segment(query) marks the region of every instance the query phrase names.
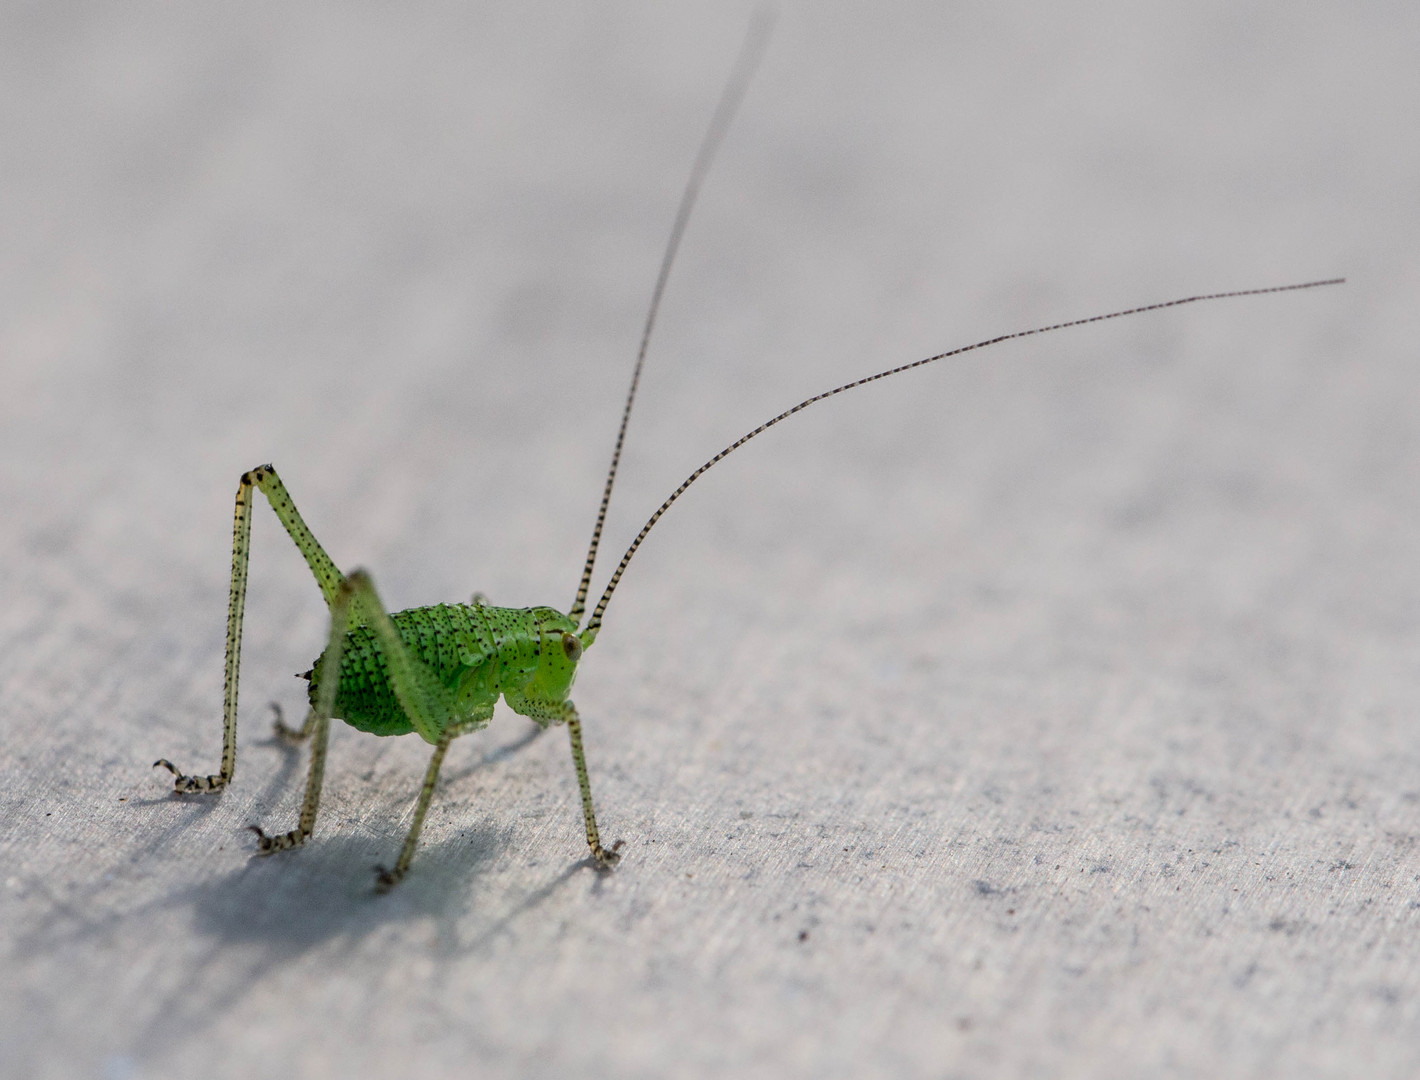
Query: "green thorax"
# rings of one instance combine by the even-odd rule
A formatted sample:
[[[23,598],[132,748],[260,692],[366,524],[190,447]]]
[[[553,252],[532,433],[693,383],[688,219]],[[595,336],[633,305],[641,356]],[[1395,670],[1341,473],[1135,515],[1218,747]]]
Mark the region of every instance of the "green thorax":
[[[514,710],[544,723],[557,719],[571,689],[582,644],[569,617],[549,607],[503,608],[479,604],[443,604],[398,612],[391,615],[400,638],[449,693],[455,710],[448,720],[488,719],[500,694]],[[360,730],[379,735],[401,735],[414,730],[390,684],[383,652],[368,628],[358,626],[347,633],[342,655],[333,715]],[[323,674],[323,655],[310,671],[310,699],[313,705]],[[563,641],[570,634],[576,644]]]

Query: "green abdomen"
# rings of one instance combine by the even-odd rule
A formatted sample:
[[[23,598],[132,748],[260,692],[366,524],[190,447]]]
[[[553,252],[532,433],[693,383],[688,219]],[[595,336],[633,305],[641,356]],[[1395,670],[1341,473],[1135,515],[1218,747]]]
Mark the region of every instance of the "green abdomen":
[[[534,609],[512,609],[464,605],[438,605],[394,613],[391,617],[402,640],[446,688],[458,705],[459,719],[490,711],[501,693],[522,687],[538,664],[540,637]],[[383,653],[369,630],[359,626],[346,635],[333,714],[357,729],[381,736],[402,735],[414,730],[391,688]],[[311,672],[310,699],[314,705],[323,674],[323,655]]]

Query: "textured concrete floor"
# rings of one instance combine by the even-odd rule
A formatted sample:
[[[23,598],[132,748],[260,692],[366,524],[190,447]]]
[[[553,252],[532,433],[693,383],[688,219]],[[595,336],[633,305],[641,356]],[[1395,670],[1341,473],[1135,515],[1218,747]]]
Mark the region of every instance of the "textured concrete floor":
[[[222,798],[173,798],[152,759],[216,767],[232,494],[243,469],[272,460],[336,561],[370,568],[392,607],[487,595],[505,604],[570,603],[643,310],[684,174],[750,14],[736,5],[236,5],[4,5],[0,79],[0,1071],[10,1077],[290,1076],[1410,1077],[1420,1071],[1420,215],[1420,19],[1413,4],[785,4],[766,60],[705,192],[662,316],[607,544],[614,558],[658,501],[711,452],[798,398],[855,376],[1009,330],[1202,291],[1349,275],[1345,288],[1196,307],[1019,343],[883,383],[799,417],[715,470],[666,518],[631,567],[577,685],[601,819],[627,856],[613,876],[586,869],[566,740],[509,714],[454,747],[412,876],[393,896],[373,897],[371,867],[398,849],[427,754],[423,744],[336,731],[318,833],[306,850],[260,861],[243,826],[290,827],[304,761],[268,740],[266,701],[295,713],[325,626],[320,594],[264,506],[255,525],[238,778]]]

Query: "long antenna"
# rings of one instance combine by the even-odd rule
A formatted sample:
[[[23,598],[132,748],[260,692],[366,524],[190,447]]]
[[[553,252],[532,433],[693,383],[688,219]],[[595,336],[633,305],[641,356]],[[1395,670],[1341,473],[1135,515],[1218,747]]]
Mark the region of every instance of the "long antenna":
[[[1344,283],[1344,277],[1296,284],[1192,296],[1006,334],[957,348],[855,380],[810,397],[761,424],[720,451],[689,475],[650,517],[623,556],[587,623],[586,631],[595,631],[600,627],[606,607],[631,559],[655,524],[692,484],[712,467],[745,444],[773,426],[814,404],[849,390],[941,360],[1012,340],[1197,302],[1301,290]]]
[[[767,7],[758,10],[748,30],[738,58],[699,149],[681,199],[653,291],[603,493],[576,598],[568,615],[574,624],[578,623],[585,609],[591,579],[629,421],[650,339],[665,288],[681,241],[701,187],[764,52],[773,22],[773,12]]]

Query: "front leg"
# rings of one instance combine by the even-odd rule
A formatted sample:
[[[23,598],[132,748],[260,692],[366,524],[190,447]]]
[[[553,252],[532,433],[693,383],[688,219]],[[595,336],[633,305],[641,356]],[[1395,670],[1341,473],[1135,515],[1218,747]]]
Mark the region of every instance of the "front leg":
[[[574,764],[580,790],[588,846],[597,869],[605,871],[611,869],[620,859],[619,849],[623,846],[620,840],[608,850],[601,845],[593,804],[588,771],[585,758],[580,720],[574,705],[570,701],[565,703],[564,720],[568,728]]]

